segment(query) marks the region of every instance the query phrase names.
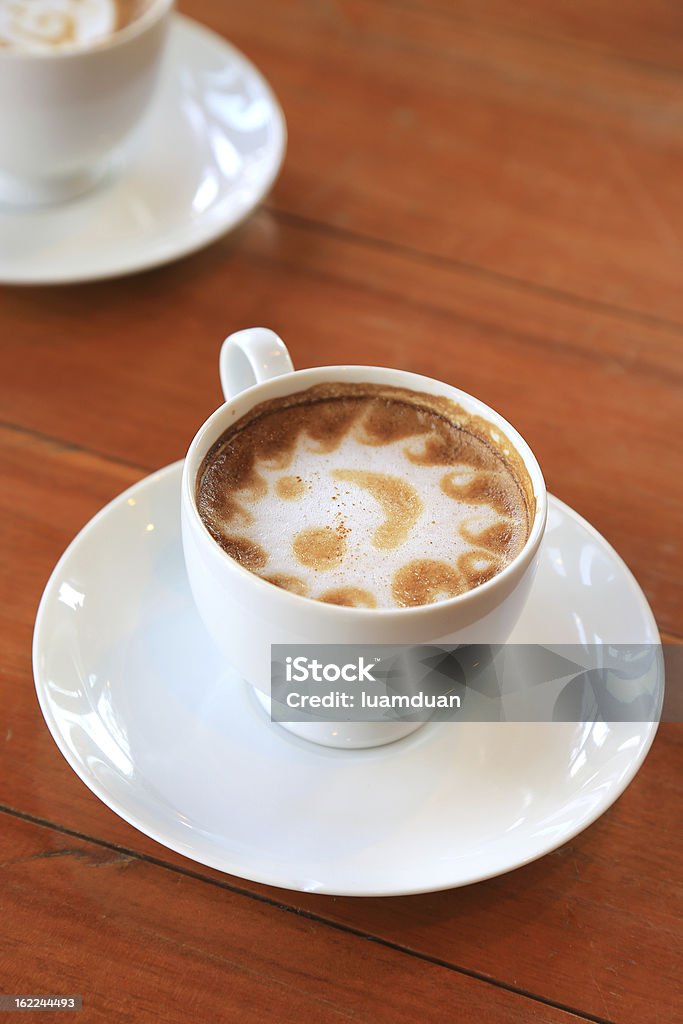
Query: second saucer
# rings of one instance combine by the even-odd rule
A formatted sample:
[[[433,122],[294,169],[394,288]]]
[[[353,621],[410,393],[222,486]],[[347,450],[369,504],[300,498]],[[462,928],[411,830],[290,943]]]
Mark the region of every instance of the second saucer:
[[[174,16],[158,91],[129,164],[88,192],[71,202],[25,209],[0,208],[0,282],[10,284],[49,284],[74,283],[123,275],[163,264],[195,251],[237,226],[265,196],[277,176],[285,152],[286,130],[282,111],[268,84],[247,58],[222,38],[187,17]]]

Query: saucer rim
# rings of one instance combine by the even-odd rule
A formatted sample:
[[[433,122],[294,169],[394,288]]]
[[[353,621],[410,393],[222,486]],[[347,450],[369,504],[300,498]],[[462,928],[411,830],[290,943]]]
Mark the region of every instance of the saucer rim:
[[[14,270],[8,257],[6,267],[0,259],[0,285],[21,286],[49,286],[74,285],[122,278],[171,264],[198,252],[239,228],[263,201],[273,187],[282,169],[288,144],[287,125],[283,110],[268,80],[253,62],[238,48],[218,33],[199,21],[175,10],[170,16],[171,28],[181,33],[194,33],[208,44],[223,48],[258,80],[272,107],[272,117],[277,133],[273,143],[272,164],[261,185],[238,216],[220,214],[221,204],[207,216],[205,229],[197,234],[192,231],[192,241],[188,243],[179,241],[175,233],[159,251],[150,256],[139,256],[137,247],[132,247],[128,253],[109,266],[89,271],[85,269],[83,256],[74,272],[55,267],[45,267],[37,273],[30,265]],[[3,216],[22,216],[24,209],[0,204],[0,221]],[[124,166],[117,178],[125,181],[127,171]],[[50,215],[50,205],[41,208],[42,215]],[[56,210],[61,213],[63,204],[58,204]]]
[[[164,848],[187,858],[193,862],[234,878],[285,890],[343,897],[350,896],[363,898],[419,895],[459,888],[504,875],[544,857],[565,845],[599,819],[623,794],[635,777],[647,757],[658,730],[659,722],[631,723],[642,727],[640,734],[642,738],[629,766],[614,783],[607,796],[584,816],[578,818],[557,841],[515,860],[505,867],[482,872],[473,871],[444,886],[425,885],[401,887],[321,887],[309,890],[301,886],[295,877],[284,880],[262,872],[245,873],[242,866],[229,867],[208,855],[198,856],[192,845],[165,838],[161,830],[142,824],[140,819],[126,811],[117,800],[105,794],[105,787],[94,777],[84,777],[76,758],[72,756],[56,717],[52,712],[39,665],[42,629],[47,607],[61,571],[80,542],[117,506],[124,503],[135,491],[152,486],[159,480],[177,473],[179,486],[184,460],[181,459],[144,476],[109,501],[88,520],[66,547],[48,578],[38,606],[32,640],[32,661],[35,691],[40,709],[51,736],[60,752],[77,777],[105,806],[128,824]],[[647,598],[627,564],[598,530],[565,502],[548,493],[548,512],[556,505],[578,526],[586,530],[621,568],[645,615],[651,642],[661,642],[659,631]],[[348,751],[333,751],[336,756],[343,757]],[[427,723],[424,728],[429,730],[434,723]]]

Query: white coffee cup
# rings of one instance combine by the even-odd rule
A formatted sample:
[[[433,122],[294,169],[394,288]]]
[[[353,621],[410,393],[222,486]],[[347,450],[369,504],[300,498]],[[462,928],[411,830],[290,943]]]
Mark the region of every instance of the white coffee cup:
[[[112,35],[91,44],[77,44],[31,52],[12,47],[0,47],[0,202],[17,206],[56,202],[72,198],[91,187],[122,158],[126,144],[144,115],[153,94],[173,0],[151,0],[148,7],[137,18]]]
[[[271,644],[425,644],[454,645],[466,643],[500,644],[506,640],[521,613],[533,579],[546,522],[547,498],[543,476],[531,449],[513,427],[484,403],[443,382],[397,369],[362,366],[330,366],[295,371],[285,345],[273,331],[257,328],[235,333],[224,341],[220,357],[220,375],[226,401],[201,427],[190,445],[183,469],[181,511],[184,557],[194,601],[210,636],[231,665],[254,688],[263,706],[268,706],[271,677]],[[216,543],[200,519],[195,497],[196,478],[205,455],[222,433],[258,403],[295,393],[317,384],[334,381],[385,384],[446,397],[491,424],[522,459],[532,485],[535,507],[529,536],[521,552],[505,568],[486,583],[453,598],[418,607],[368,609],[327,604],[281,589],[245,569]],[[422,724],[407,722],[312,722],[282,723],[290,731],[324,745],[347,748],[376,746],[404,737]]]

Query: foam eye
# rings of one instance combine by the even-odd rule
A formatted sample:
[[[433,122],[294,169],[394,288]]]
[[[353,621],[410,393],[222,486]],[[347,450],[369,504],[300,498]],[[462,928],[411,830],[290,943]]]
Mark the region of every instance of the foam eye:
[[[493,577],[502,567],[501,558],[492,552],[480,550],[474,550],[462,554],[458,561],[458,568],[467,582],[467,587],[474,587]]]
[[[449,486],[456,488],[465,487],[471,484],[476,477],[479,471],[470,467],[464,466],[446,474],[448,480]]]
[[[282,499],[288,501],[296,501],[303,497],[306,490],[306,485],[303,479],[299,476],[290,476],[280,477],[276,483],[276,493]]]
[[[457,501],[478,505],[488,505],[502,516],[506,516],[509,510],[505,486],[501,484],[501,479],[498,473],[480,470],[474,472],[470,480],[464,483],[458,483],[458,473],[447,472],[441,479],[440,483],[441,489],[446,495]]]
[[[311,528],[303,530],[295,535],[292,547],[294,554],[300,564],[316,570],[323,571],[335,568],[341,565],[346,553],[346,531],[341,524],[335,530],[331,527]]]
[[[477,547],[487,549],[498,554],[507,551],[514,540],[515,532],[514,521],[508,518],[499,518],[495,523],[489,524],[481,523],[476,520],[469,520],[461,524],[459,531],[462,538],[467,542]]]
[[[263,577],[267,582],[301,596],[307,596],[309,592],[309,588],[306,581],[294,575],[280,573]]]
[[[439,560],[417,559],[402,567],[395,573],[392,582],[392,595],[398,607],[409,607],[432,603],[441,597],[455,597],[466,589],[465,582],[457,569],[445,562]]]

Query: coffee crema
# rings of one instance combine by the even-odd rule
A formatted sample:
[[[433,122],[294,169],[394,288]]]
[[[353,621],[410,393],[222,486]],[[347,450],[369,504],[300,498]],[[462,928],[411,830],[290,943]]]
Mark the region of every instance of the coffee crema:
[[[111,36],[140,16],[155,0],[0,0],[0,47],[30,52],[43,52],[67,46],[84,46],[95,45]]]
[[[258,405],[224,432],[204,458],[196,480],[196,502],[202,522],[219,545],[246,569],[295,594],[338,605],[368,608],[413,607],[457,596],[489,580],[516,557],[529,537],[535,506],[532,484],[521,458],[492,424],[467,412],[448,399],[406,389],[366,383],[327,383]]]

